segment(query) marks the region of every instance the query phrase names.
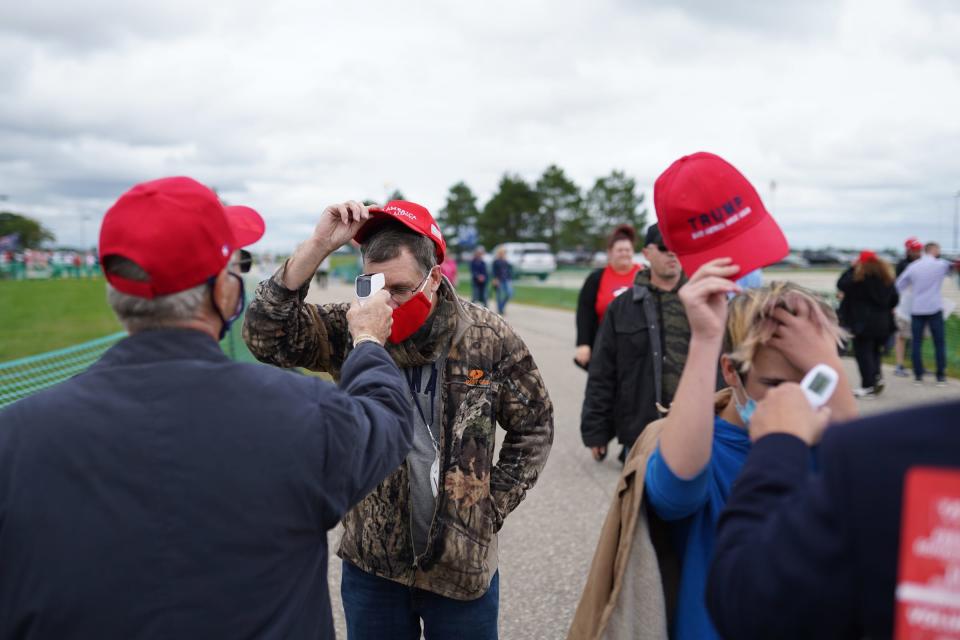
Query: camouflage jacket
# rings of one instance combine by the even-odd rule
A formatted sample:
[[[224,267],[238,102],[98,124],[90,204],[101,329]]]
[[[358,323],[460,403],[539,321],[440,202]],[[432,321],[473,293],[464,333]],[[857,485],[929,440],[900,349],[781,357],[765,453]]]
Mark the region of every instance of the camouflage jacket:
[[[476,599],[485,593],[498,566],[497,535],[505,517],[521,502],[543,468],[553,441],[553,408],[539,372],[525,344],[504,320],[486,309],[460,299],[445,279],[434,312],[424,326],[400,345],[387,344],[388,351],[401,368],[434,362],[444,349],[449,348],[441,380],[441,484],[425,552],[415,558],[411,534],[408,475],[406,462],[343,517],[344,533],[338,555],[368,573],[458,600]],[[305,305],[307,285],[293,292],[282,285],[283,266],[272,278],[261,283],[246,315],[242,334],[252,353],[261,361],[284,367],[299,367],[331,373],[336,380],[352,346],[346,319],[348,304]],[[493,463],[496,423],[506,431],[497,463]]]

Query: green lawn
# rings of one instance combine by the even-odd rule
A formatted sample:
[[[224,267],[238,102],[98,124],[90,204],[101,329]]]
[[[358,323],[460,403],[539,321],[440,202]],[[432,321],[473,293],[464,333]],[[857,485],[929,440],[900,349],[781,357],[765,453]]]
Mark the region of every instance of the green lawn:
[[[106,302],[105,283],[103,279],[93,279],[0,281],[0,362],[66,347],[114,333],[122,329]]]
[[[555,287],[528,286],[515,284],[513,297],[510,303],[516,303],[575,311],[579,290]],[[470,299],[472,294],[469,276],[465,278],[458,278],[458,284],[457,289],[461,296]],[[488,291],[488,303],[491,309],[496,309],[496,300],[494,292],[491,287]]]

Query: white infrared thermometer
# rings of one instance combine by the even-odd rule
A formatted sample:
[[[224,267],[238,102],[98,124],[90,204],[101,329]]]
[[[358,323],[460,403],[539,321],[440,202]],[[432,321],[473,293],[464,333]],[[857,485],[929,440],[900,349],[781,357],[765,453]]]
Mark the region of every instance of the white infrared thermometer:
[[[819,364],[809,371],[804,377],[800,384],[803,391],[811,405],[815,408],[819,408],[828,402],[835,390],[838,382],[839,376],[836,370],[825,364]]]
[[[383,273],[375,273],[371,274],[362,274],[358,276],[355,281],[355,285],[356,295],[360,304],[362,304],[372,296],[384,287],[385,279]]]

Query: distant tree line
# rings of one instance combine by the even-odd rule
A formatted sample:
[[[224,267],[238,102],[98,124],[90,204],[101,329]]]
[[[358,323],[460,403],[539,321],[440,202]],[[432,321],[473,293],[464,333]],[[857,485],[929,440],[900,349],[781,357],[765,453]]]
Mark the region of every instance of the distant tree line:
[[[450,187],[444,206],[437,213],[437,219],[450,244],[468,248],[478,243],[490,248],[502,242],[527,241],[540,241],[548,243],[554,251],[565,249],[597,250],[605,248],[605,237],[614,226],[623,223],[632,224],[642,236],[645,229],[648,211],[644,206],[644,193],[638,192],[635,179],[618,170],[597,179],[589,190],[584,191],[556,165],[550,165],[532,185],[517,174],[503,174],[495,194],[480,208],[477,197],[466,183],[461,181]],[[396,190],[388,199],[402,199],[402,194]]]

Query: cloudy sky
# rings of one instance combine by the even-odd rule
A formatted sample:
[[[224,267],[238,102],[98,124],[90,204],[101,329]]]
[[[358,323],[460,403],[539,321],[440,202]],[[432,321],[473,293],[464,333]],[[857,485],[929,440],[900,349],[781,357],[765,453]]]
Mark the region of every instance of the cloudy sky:
[[[65,243],[93,243],[104,210],[135,182],[167,175],[189,175],[217,188],[228,201],[256,206],[267,220],[268,232],[258,248],[287,250],[307,235],[325,204],[346,199],[382,198],[395,187],[434,210],[441,207],[449,185],[464,179],[484,202],[505,170],[534,180],[550,162],[560,165],[583,187],[617,167],[635,176],[652,201],[652,184],[661,171],[682,154],[704,149],[725,156],[751,179],[794,245],[896,246],[909,234],[951,245],[955,196],[960,187],[960,4],[953,0],[753,1],[676,0],[672,2],[540,0],[471,2],[327,2],[315,0],[231,1],[32,0],[0,3],[0,193],[8,197],[0,206],[39,217]]]

